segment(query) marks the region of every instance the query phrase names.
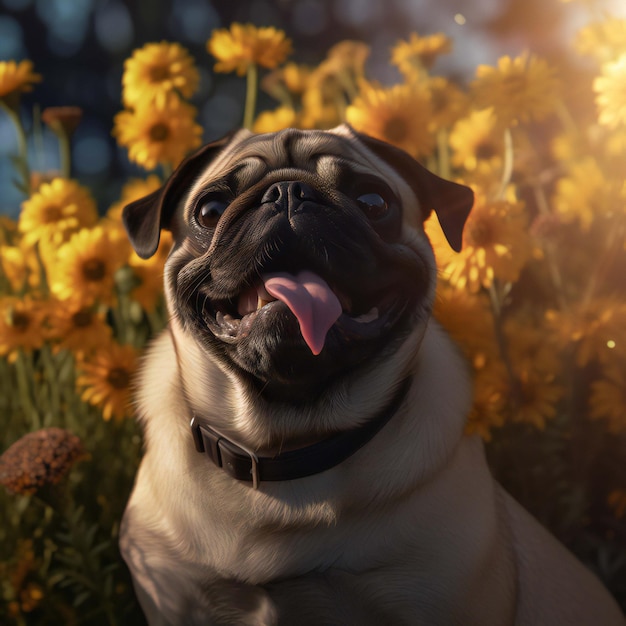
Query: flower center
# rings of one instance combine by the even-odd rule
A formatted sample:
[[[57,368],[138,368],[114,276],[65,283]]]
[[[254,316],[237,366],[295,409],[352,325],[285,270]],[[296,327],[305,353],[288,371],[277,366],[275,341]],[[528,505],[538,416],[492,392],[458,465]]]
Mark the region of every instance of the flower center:
[[[526,75],[509,75],[504,77],[503,80],[504,91],[510,96],[515,95],[522,93],[526,90],[527,84]]]
[[[408,133],[408,125],[404,119],[396,117],[391,117],[384,123],[383,134],[391,143],[400,143],[405,140]]]
[[[79,328],[84,328],[89,327],[92,321],[92,312],[87,309],[81,309],[72,315],[71,319],[74,327]]]
[[[124,368],[120,367],[116,367],[109,371],[106,379],[109,384],[115,389],[121,390],[126,389],[129,385],[130,381],[130,377],[128,371]]]
[[[61,208],[57,205],[52,204],[45,207],[43,213],[43,219],[44,223],[54,223],[59,221],[62,216],[62,212]]]
[[[154,83],[158,83],[163,82],[169,78],[170,78],[170,72],[168,66],[155,66],[150,69],[149,74],[150,80]]]
[[[82,269],[83,275],[87,281],[97,282],[102,280],[106,274],[106,265],[101,259],[89,259],[83,264]]]
[[[489,142],[488,140],[484,140],[476,146],[475,154],[477,159],[491,159],[497,155],[497,151],[493,142]]]
[[[150,139],[156,142],[163,142],[168,138],[170,134],[170,130],[167,124],[161,123],[157,123],[151,127],[149,133]]]
[[[29,316],[25,313],[21,311],[11,310],[8,315],[8,322],[11,327],[21,332],[27,330],[30,325],[31,320]]]
[[[492,234],[492,230],[489,223],[485,220],[478,219],[467,225],[468,231],[468,239],[477,247],[484,247],[490,244],[493,238]]]

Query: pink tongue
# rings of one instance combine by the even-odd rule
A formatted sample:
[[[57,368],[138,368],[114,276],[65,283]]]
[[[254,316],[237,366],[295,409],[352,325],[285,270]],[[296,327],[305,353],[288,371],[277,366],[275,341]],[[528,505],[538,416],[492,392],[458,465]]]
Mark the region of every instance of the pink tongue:
[[[264,276],[264,282],[265,288],[269,294],[286,304],[298,320],[303,338],[315,356],[322,351],[328,331],[341,314],[342,308],[337,297],[321,277],[309,271],[303,271],[295,276],[288,273],[278,273]]]

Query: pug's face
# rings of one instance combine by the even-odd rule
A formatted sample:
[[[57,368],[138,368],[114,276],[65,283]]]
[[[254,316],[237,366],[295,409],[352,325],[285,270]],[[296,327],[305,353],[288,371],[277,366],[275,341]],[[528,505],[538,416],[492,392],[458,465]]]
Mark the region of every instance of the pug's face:
[[[300,131],[291,129],[272,134],[254,135],[244,131],[202,149],[183,163],[161,190],[125,208],[124,221],[136,251],[145,258],[156,252],[160,228],[172,230],[175,245],[166,266],[166,291],[169,308],[204,351],[268,397],[296,401],[320,390],[330,381],[391,355],[407,334],[425,325],[430,312],[434,288],[434,261],[421,224],[434,207],[450,243],[458,249],[463,225],[473,200],[469,189],[437,178],[401,151],[342,126],[330,131]]]

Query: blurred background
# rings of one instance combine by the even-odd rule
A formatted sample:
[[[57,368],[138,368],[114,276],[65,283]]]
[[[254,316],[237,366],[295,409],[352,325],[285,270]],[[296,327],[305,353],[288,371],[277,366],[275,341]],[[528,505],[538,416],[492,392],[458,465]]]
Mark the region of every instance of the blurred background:
[[[126,177],[145,173],[129,162],[125,150],[117,147],[111,135],[113,117],[121,108],[121,79],[124,60],[147,42],[176,41],[186,47],[199,64],[202,86],[192,102],[199,108],[199,123],[204,127],[206,141],[221,136],[241,123],[245,81],[233,75],[213,74],[213,60],[204,46],[212,31],[236,21],[279,27],[293,40],[293,61],[317,65],[331,45],[343,39],[357,39],[372,46],[367,68],[370,77],[388,85],[400,79],[388,61],[391,46],[414,31],[421,35],[442,31],[454,40],[455,50],[438,63],[438,73],[467,83],[480,63],[495,65],[499,54],[517,54],[526,48],[548,59],[563,61],[569,56],[572,34],[588,18],[590,6],[600,16],[605,10],[616,16],[626,15],[626,3],[622,0],[589,0],[580,3],[557,0],[353,0],[254,0],[246,3],[229,0],[151,0],[147,2],[116,0],[0,0],[0,60],[33,60],[35,71],[43,75],[43,82],[23,98],[22,112],[26,125],[38,124],[38,107],[59,106],[78,106],[83,109],[84,119],[74,137],[74,176],[93,191],[102,213],[117,197]],[[15,151],[14,129],[9,121],[0,116],[0,214],[17,215],[22,197],[11,181],[13,168],[10,157]],[[29,146],[34,170],[49,171],[58,168],[58,148],[50,130],[43,128]],[[276,106],[268,97],[259,101],[259,109]]]

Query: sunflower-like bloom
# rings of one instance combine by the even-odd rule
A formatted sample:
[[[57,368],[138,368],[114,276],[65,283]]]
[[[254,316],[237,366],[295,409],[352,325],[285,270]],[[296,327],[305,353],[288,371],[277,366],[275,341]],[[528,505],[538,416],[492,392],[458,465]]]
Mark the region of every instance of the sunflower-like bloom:
[[[58,245],[68,240],[71,235],[84,227],[91,227],[97,222],[98,216],[96,205],[88,190],[74,181],[61,178],[55,178],[49,183],[43,183],[39,188],[29,199],[23,202],[18,224],[18,228],[23,234],[23,244],[28,245],[33,245],[43,240]]]
[[[200,146],[203,129],[195,123],[196,108],[176,98],[169,98],[165,108],[159,108],[143,103],[132,111],[122,111],[115,116],[113,133],[120,145],[128,148],[130,160],[148,169],[153,169],[159,164],[165,164],[174,167],[185,157],[188,152]]]
[[[105,348],[101,348],[92,358],[81,363],[80,367],[81,373],[77,379],[77,386],[83,389],[81,397],[84,401],[101,408],[103,417],[108,422],[112,417],[115,421],[120,421],[131,413],[131,387],[137,364],[137,352],[132,346],[112,343]]]
[[[397,67],[406,78],[412,78],[418,76],[422,71],[431,69],[438,57],[443,54],[449,54],[452,50],[452,42],[447,36],[442,33],[438,33],[422,37],[412,32],[408,41],[401,40],[392,48],[391,63]]]
[[[20,292],[24,289],[30,287],[32,290],[40,285],[41,273],[41,266],[37,253],[32,247],[21,245],[10,246],[0,244],[0,270],[8,280],[14,293]]]
[[[605,297],[598,297],[588,302],[579,303],[567,311],[547,310],[546,315],[546,323],[562,348],[573,345],[575,349],[575,362],[579,367],[583,367],[596,360],[606,363],[610,362],[616,348],[623,350],[626,345],[626,305],[619,298]]]
[[[272,111],[265,111],[259,114],[253,125],[253,131],[259,133],[267,133],[276,132],[283,129],[296,126],[297,114],[293,108],[286,106],[282,106]]]
[[[347,109],[346,120],[357,130],[397,146],[415,157],[428,155],[433,149],[434,139],[430,129],[432,114],[430,95],[427,89],[410,85],[398,85],[385,89],[364,84],[361,93]]]
[[[520,122],[543,119],[553,111],[558,101],[560,84],[553,70],[546,61],[535,56],[525,53],[515,58],[507,56],[499,58],[497,68],[481,64],[476,71],[476,77],[471,86],[477,106],[484,108],[492,106],[503,126],[512,126]]]
[[[153,311],[163,294],[163,278],[164,266],[173,245],[173,240],[170,232],[162,231],[157,252],[148,259],[141,259],[136,253],[132,252],[128,263],[139,284],[131,290],[130,296],[140,304],[145,311]]]
[[[12,444],[0,457],[0,482],[10,493],[25,495],[32,495],[46,485],[59,483],[61,480],[78,461],[87,457],[85,449],[79,437],[64,429],[51,427],[29,433]]]
[[[79,357],[98,349],[109,342],[113,330],[106,322],[104,311],[99,311],[91,306],[86,306],[77,301],[71,301],[58,302],[56,306],[50,308],[50,314],[48,320],[49,327],[48,338],[57,342],[57,349],[65,349],[73,352]]]
[[[19,351],[28,352],[41,348],[46,338],[45,322],[48,310],[43,301],[27,296],[20,298],[9,296],[0,299],[0,356],[7,357],[8,362],[16,362]]]
[[[624,199],[621,195],[621,181],[618,183],[610,178],[594,157],[588,156],[579,161],[572,163],[568,175],[558,180],[553,200],[553,207],[565,222],[578,221],[583,230],[588,230],[592,223],[597,218],[613,217],[617,211],[623,210]]]
[[[440,281],[438,285],[434,308],[434,316],[456,342],[462,350],[476,372],[483,370],[487,367],[499,361],[497,347],[491,310],[485,294],[481,292],[472,293],[467,290],[456,289],[449,286],[444,281]]]
[[[71,239],[59,248],[56,259],[49,261],[48,274],[51,291],[61,300],[72,300],[87,306],[97,301],[111,306],[116,300],[114,285],[115,273],[127,260],[130,253],[129,243],[116,231],[98,225],[92,229],[84,229],[73,235]]]
[[[469,100],[465,92],[444,77],[436,76],[428,79],[427,86],[430,93],[432,108],[432,124],[436,129],[443,128],[449,128],[458,120],[466,114],[469,104]]]
[[[491,441],[493,430],[504,425],[507,406],[509,402],[509,389],[506,370],[501,363],[494,363],[487,367],[474,372],[474,393],[473,404],[468,416],[465,430],[467,434],[478,434],[484,441]]]
[[[489,202],[477,195],[475,205],[466,223],[463,235],[463,249],[450,262],[444,270],[444,274],[452,284],[461,289],[467,287],[474,293],[482,287],[489,288],[496,277],[505,282],[515,282],[531,253],[531,243],[527,231],[527,217],[522,203],[502,200]]]
[[[575,42],[575,46],[578,52],[584,55],[590,56],[603,63],[613,60],[626,53],[626,19],[611,17],[602,21],[591,23],[581,29],[577,34]]]
[[[151,175],[144,179],[140,178],[135,178],[128,181],[123,187],[121,191],[120,200],[111,205],[106,214],[106,219],[110,221],[113,225],[121,225],[121,214],[124,207],[128,204],[134,201],[142,198],[157,190],[162,184],[161,179],[156,175]]]
[[[500,166],[504,153],[504,136],[492,107],[472,112],[469,116],[458,121],[453,128],[450,134],[449,140],[452,151],[452,162],[456,165],[470,171],[476,170],[479,165],[484,164],[491,168]]]
[[[606,63],[602,69],[602,75],[596,78],[593,85],[594,90],[597,94],[596,101],[599,112],[599,123],[614,128],[626,125],[626,52],[615,61]]]
[[[199,81],[199,73],[189,52],[177,43],[169,43],[164,41],[160,43],[149,43],[134,51],[132,56],[125,61],[122,81],[123,87],[123,101],[125,106],[131,108],[145,102],[156,103],[161,109],[165,106],[168,94],[177,93],[186,98],[190,98],[196,91]]]
[[[284,32],[273,27],[257,27],[251,24],[233,23],[229,29],[215,29],[207,43],[207,49],[218,61],[214,67],[214,71],[225,73],[236,71],[238,75],[243,76],[251,65],[258,65],[272,70],[285,61],[292,48],[291,40],[287,39]]]
[[[286,105],[292,105],[295,98],[300,98],[309,85],[309,82],[312,71],[311,67],[290,62],[281,67],[275,69],[264,76],[261,81],[261,85],[262,89],[275,99]]]
[[[32,91],[33,84],[42,81],[42,76],[33,72],[33,63],[28,60],[24,60],[18,63],[14,61],[0,61],[0,101],[5,103],[9,107],[15,109],[19,101],[19,95],[24,92]]]
[[[589,414],[591,418],[596,419],[606,420],[608,432],[619,434],[626,432],[626,362],[615,360],[604,366],[602,379],[595,381],[591,384],[591,393],[589,401]]]

